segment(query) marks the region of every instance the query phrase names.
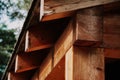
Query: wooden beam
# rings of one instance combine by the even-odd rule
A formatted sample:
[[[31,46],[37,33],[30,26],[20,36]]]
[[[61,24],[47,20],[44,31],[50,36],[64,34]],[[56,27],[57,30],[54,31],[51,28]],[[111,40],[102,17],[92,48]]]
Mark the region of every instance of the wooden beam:
[[[15,68],[15,72],[18,72],[16,73],[21,72],[22,72],[34,69],[39,67],[41,64],[46,55],[46,53],[42,53],[38,51],[39,52],[29,54],[25,53],[19,54],[16,56]]]
[[[104,53],[106,58],[107,58],[120,59],[120,49],[104,49]]]
[[[78,11],[76,15],[75,33],[76,34],[75,36],[76,40],[77,40],[75,44],[77,45],[84,46],[100,46],[100,44],[102,41],[102,36],[103,20],[103,7],[101,6],[97,6],[99,7],[94,7],[81,10]]]
[[[73,51],[73,47],[71,47],[67,52],[65,55],[65,80],[73,80],[73,54],[74,56]]]
[[[47,57],[46,57],[44,61],[41,65],[41,66],[39,70],[39,75],[38,76],[39,80],[45,80],[48,75],[49,75],[52,70],[53,66],[53,50],[51,50]]]
[[[73,80],[104,80],[104,56],[103,49],[98,48],[84,47],[78,47],[74,46],[73,49],[73,55],[74,53],[73,58]]]
[[[25,41],[25,51],[28,49],[29,45],[29,31],[26,32]]]
[[[30,27],[29,30],[29,40],[28,49],[25,51],[29,51],[27,52],[32,51],[43,49],[52,47],[53,45],[56,41],[60,35],[63,31],[66,25],[67,25],[68,19],[62,19],[54,21],[41,22],[35,25]],[[55,23],[57,24],[54,24]]]
[[[37,50],[44,49],[52,47],[55,40],[55,38],[52,38],[56,36],[53,34],[55,32],[52,32],[53,30],[47,27],[42,28],[44,27],[38,27],[38,24],[37,27],[33,28],[31,27],[29,30],[29,40],[28,49],[25,51],[28,52]]]
[[[75,11],[70,11],[66,12],[56,13],[51,15],[47,15],[43,16],[42,20],[40,21],[46,21],[58,19],[62,18],[69,17],[73,16],[75,13]]]
[[[74,40],[73,35],[73,27],[72,23],[73,25],[73,20],[71,21],[70,22],[66,29],[65,29],[63,33],[60,37],[58,41],[56,42],[54,52],[54,66],[58,65],[57,64],[65,54],[68,49],[73,45],[73,38]]]
[[[28,53],[29,52],[40,50],[41,50],[53,47],[53,44],[44,44],[46,45],[41,45],[36,47],[30,48],[25,51],[26,52]]]
[[[9,74],[8,80],[30,80],[32,75],[34,74],[34,71],[26,71],[28,72],[19,73],[9,72],[9,73],[8,76]]]
[[[50,0],[50,2],[48,1],[45,2],[45,6],[47,9],[48,10],[49,10],[51,14],[54,13],[52,14],[57,13],[63,12],[76,10],[86,8],[95,6],[102,5],[114,2],[119,1],[120,0],[108,0],[110,1],[106,0],[90,0],[86,1],[76,0],[78,1],[68,0],[67,1],[65,0],[62,1],[58,0],[60,1]],[[53,3],[55,4],[51,4],[51,2]]]
[[[65,58],[64,56],[52,70],[48,76],[47,76],[45,80],[65,80]],[[40,78],[40,80],[41,80],[41,79]]]
[[[44,0],[40,0],[40,22],[41,20],[44,15]]]
[[[116,13],[111,14],[113,13],[108,13],[110,14],[106,14],[104,17],[104,33],[109,34],[120,34],[120,22],[119,24],[120,18],[120,14]]]
[[[42,19],[42,21],[47,21],[57,19],[68,17],[70,17],[76,13],[76,10],[62,12],[56,13],[52,13],[54,12],[49,10],[50,8],[48,7],[52,7],[52,8],[57,6],[61,6],[63,4],[73,4],[78,2],[81,0],[73,0],[75,1],[71,0],[70,1],[64,0],[66,1],[62,0],[62,1],[48,0],[50,1],[46,1],[45,4],[45,12],[47,12],[43,14],[45,14]],[[103,7],[104,12],[114,11],[118,9],[119,9],[120,5],[120,1],[116,2],[115,2],[108,4],[104,5],[104,9]]]
[[[82,13],[78,13],[77,16],[76,21],[75,19],[71,20],[67,27],[64,31],[63,33],[57,42],[56,41],[55,47],[54,62],[54,66],[58,63],[60,59],[64,56],[67,50],[74,44],[74,45],[85,46],[91,46],[93,47],[100,46],[100,44],[102,41],[102,30],[101,32],[102,24],[102,18],[101,16],[97,16],[98,14],[101,15],[101,11],[100,13],[98,10],[102,9],[98,7],[96,8],[90,8],[83,11],[80,12]],[[91,12],[89,15],[88,12]],[[83,13],[84,11],[85,15]]]

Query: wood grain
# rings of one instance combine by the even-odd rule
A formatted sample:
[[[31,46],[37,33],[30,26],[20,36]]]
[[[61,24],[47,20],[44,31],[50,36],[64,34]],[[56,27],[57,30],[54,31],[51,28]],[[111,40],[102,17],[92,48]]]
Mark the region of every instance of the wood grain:
[[[80,0],[74,1],[72,0],[72,3],[71,0],[67,0],[66,2],[66,0],[60,1],[56,2],[58,1],[55,2],[55,0],[52,0],[52,2],[56,5],[50,4],[48,5],[46,4],[50,2],[48,2],[45,4],[50,11],[52,11],[52,13],[58,13],[63,12],[76,10],[86,8],[95,6],[102,5],[114,2],[115,2],[120,0],[108,0],[110,1],[106,0]],[[51,0],[49,1],[51,2]]]
[[[78,11],[76,15],[76,23],[75,28],[76,26],[74,33],[76,34],[75,37],[77,41],[76,41],[75,45],[84,46],[100,46],[100,44],[102,41],[102,36],[103,20],[103,15],[102,17],[103,13],[103,7],[101,6],[97,6],[99,7],[94,7],[88,8],[81,10]]]
[[[16,73],[21,72],[22,72],[34,69],[39,67],[41,64],[43,60],[43,59],[47,56],[43,54],[45,53],[41,53],[37,52],[38,53],[28,54],[23,53],[25,54],[18,54],[16,58],[16,60],[15,64],[16,62],[15,67],[15,71]]]
[[[104,49],[104,53],[106,58],[119,59],[120,59],[120,49]]]
[[[82,47],[74,47],[74,52],[73,50],[74,55],[73,70],[73,77],[74,79],[72,80],[104,80],[104,56],[103,49],[98,48]]]
[[[45,80],[65,80],[65,56],[63,57],[62,58],[58,63],[52,70],[48,76],[47,76]]]

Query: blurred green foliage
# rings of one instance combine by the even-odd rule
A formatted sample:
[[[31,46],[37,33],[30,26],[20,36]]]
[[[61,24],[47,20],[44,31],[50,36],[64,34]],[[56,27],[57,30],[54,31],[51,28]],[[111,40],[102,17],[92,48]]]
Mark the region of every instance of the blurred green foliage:
[[[5,24],[1,24],[0,27],[0,76],[1,78],[2,74],[5,70],[5,68],[7,64],[12,52],[14,48],[14,43],[15,45],[16,40],[14,32],[14,30],[8,30],[6,25]]]
[[[8,25],[6,24],[7,23],[2,21],[4,17],[5,14],[8,18],[9,16],[9,21],[20,20],[25,18],[32,2],[32,0],[0,0],[0,79],[1,77],[4,72],[9,59],[11,56],[14,49],[14,45],[16,42],[16,38],[15,34],[14,34],[16,30],[12,29],[13,30],[8,29]]]

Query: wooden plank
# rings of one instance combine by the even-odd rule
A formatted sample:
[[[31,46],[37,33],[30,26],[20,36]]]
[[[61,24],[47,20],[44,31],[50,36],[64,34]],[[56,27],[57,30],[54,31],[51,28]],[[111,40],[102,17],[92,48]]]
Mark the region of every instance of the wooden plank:
[[[69,19],[59,19],[61,20],[52,21],[42,22],[30,27],[29,30],[29,38],[28,51],[37,50],[50,47],[54,44],[63,30],[67,24],[68,20]],[[57,24],[54,24],[55,23]]]
[[[74,44],[74,45],[85,46],[89,46],[96,47],[100,46],[100,44],[102,41],[102,16],[101,18],[102,13],[101,8],[102,10],[101,5],[100,7],[90,8],[86,9],[82,11],[79,11],[77,14],[77,18],[71,20],[68,25],[66,29],[65,29],[63,33],[57,42],[56,41],[55,47],[54,62],[54,66],[58,63],[60,59],[64,56],[67,50]]]
[[[113,34],[104,34],[103,39],[104,42],[103,47],[108,48],[120,48],[120,34],[115,34],[117,35]]]
[[[68,49],[73,45],[73,25],[72,27],[73,21],[71,21],[68,26],[63,33],[57,42],[56,41],[54,52],[54,66],[56,66],[56,65],[61,59],[65,54]]]
[[[50,1],[50,2],[47,1],[47,4],[44,5],[48,8],[48,9],[50,12],[51,13],[58,13],[63,12],[76,10],[86,8],[95,6],[102,5],[114,2],[118,1],[120,0],[86,0],[88,1],[84,0],[79,0],[72,2],[71,0],[67,0],[66,2],[66,0],[60,1],[56,2],[58,1],[52,0],[52,2],[56,4],[53,5],[52,3],[51,5],[51,0]],[[49,6],[48,4],[49,3]]]
[[[84,47],[78,47],[74,46],[73,54],[74,52],[73,60],[74,58],[73,65],[73,80],[104,80],[104,58],[103,49],[98,48]]]
[[[75,11],[70,11],[66,12],[63,12],[50,15],[46,15],[42,17],[44,18],[40,21],[46,21],[58,19],[62,18],[69,17],[73,16],[75,13]]]
[[[76,15],[76,23],[75,27],[76,25],[76,31],[75,29],[76,33],[75,31],[76,35],[75,36],[76,40],[79,40],[74,44],[78,45],[83,46],[87,45],[85,46],[93,46],[91,45],[95,46],[99,46],[102,41],[102,36],[103,20],[103,7],[101,6],[97,6],[99,7],[94,7],[81,10],[78,11]]]
[[[34,51],[41,50],[53,47],[53,44],[45,44],[47,45],[42,45],[35,47],[27,49],[25,52],[30,52]]]
[[[53,34],[55,32],[52,32],[53,30],[47,27],[42,28],[44,27],[37,27],[35,28],[31,28],[29,31],[29,46],[27,50],[28,51],[33,51],[43,49],[48,48],[52,46],[55,40],[55,38],[52,38],[56,36]]]
[[[28,54],[22,53],[24,54],[18,54],[16,58],[15,67],[15,72],[18,72],[16,73],[21,72],[22,72],[34,69],[39,67],[41,64],[43,60],[46,56],[45,54],[47,53],[40,53],[39,51],[37,52],[32,54]]]
[[[45,80],[65,80],[65,55],[58,63],[52,70],[48,76],[47,76]],[[41,79],[40,78],[40,80],[41,80]]]
[[[67,52],[65,56],[65,80],[73,80],[73,47],[71,47]]]
[[[28,49],[29,45],[29,31],[26,32],[25,41],[25,51]]]
[[[104,28],[103,42],[104,43],[103,46],[107,48],[120,48],[120,22],[119,24],[120,18],[120,14],[118,13],[109,13],[105,15],[104,18],[104,26],[103,30]]]
[[[46,57],[44,61],[41,65],[39,71],[39,75],[38,76],[39,80],[45,80],[45,78],[49,75],[52,70],[53,66],[53,50],[51,50],[47,57]]]
[[[32,75],[34,74],[34,71],[28,71],[23,73],[19,73],[9,72],[9,73],[8,76],[9,74],[8,80],[30,80]]]
[[[46,1],[45,4],[45,12],[47,12],[43,14],[45,14],[43,17],[42,21],[47,21],[61,18],[73,16],[72,15],[77,12],[75,11],[71,10],[73,11],[68,11],[56,13],[53,12],[55,11],[51,11],[50,8],[51,7],[62,6],[60,5],[67,4],[73,4],[81,1],[82,3],[82,0],[73,0],[75,1],[69,0],[71,1],[65,0],[66,1],[62,0],[58,1],[59,0],[55,1],[57,0],[48,0],[50,1]],[[119,9],[120,5],[120,4],[119,0],[118,2],[114,2],[106,5],[104,5],[104,12],[114,11],[118,9]]]
[[[11,80],[11,73],[9,71],[8,75],[8,79],[6,80]]]
[[[44,0],[40,0],[40,22],[41,20],[44,15]]]
[[[104,16],[104,33],[111,34],[120,34],[120,21],[119,23],[120,19],[120,14],[115,13],[113,14],[111,13],[110,15],[110,13]]]
[[[104,53],[106,58],[107,58],[120,59],[120,49],[104,49]]]

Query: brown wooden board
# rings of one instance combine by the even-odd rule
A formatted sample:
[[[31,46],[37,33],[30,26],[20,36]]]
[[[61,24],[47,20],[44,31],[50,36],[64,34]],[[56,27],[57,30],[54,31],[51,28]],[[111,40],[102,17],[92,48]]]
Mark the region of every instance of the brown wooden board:
[[[73,46],[66,52],[65,57],[65,80],[73,80],[73,61],[74,63],[73,58]]]
[[[75,47],[74,45],[73,54],[73,80],[104,80],[104,56],[103,49],[98,48],[84,47]]]
[[[31,51],[38,50],[46,48],[49,48],[53,46],[53,45],[56,41],[60,35],[63,31],[67,24],[68,24],[69,18],[65,18],[67,19],[62,19],[51,21],[46,22],[42,22],[30,27],[29,30],[29,39],[28,37],[29,40],[28,47],[27,51],[30,52]]]
[[[104,26],[103,30],[104,28],[104,33],[103,37],[104,47],[107,48],[120,48],[120,21],[119,23],[120,19],[120,14],[116,13],[108,13],[110,14],[106,14],[104,17]]]
[[[103,7],[101,6],[97,6],[99,7],[94,7],[81,10],[78,11],[76,15],[76,21],[75,28],[76,26],[74,34],[75,32],[76,36],[75,34],[76,41],[77,40],[75,44],[77,45],[84,46],[100,46],[100,44],[102,41],[102,36],[103,20],[103,15],[102,17],[103,13]]]
[[[32,75],[33,77],[34,71],[33,69],[32,71],[22,72],[24,73],[19,73],[9,72],[8,77],[8,79],[6,80],[31,80]]]
[[[65,58],[64,56],[52,70],[48,76],[47,76],[45,80],[65,80]]]
[[[63,12],[76,10],[86,8],[95,6],[102,5],[114,2],[119,1],[120,0],[61,0],[63,1],[59,0],[58,1],[54,0],[48,0],[50,1],[45,1],[45,8],[46,6],[45,10],[49,11],[51,14],[51,15],[55,13],[58,13]]]
[[[49,75],[53,68],[53,50],[52,48],[50,52],[41,65],[38,71],[39,71],[39,72],[38,76],[39,80],[45,80],[48,75]]]
[[[50,15],[44,15],[41,21],[43,22],[44,21],[48,21],[58,19],[69,17],[72,17],[75,13],[75,11],[68,11],[66,12],[57,13]]]
[[[104,53],[106,58],[116,59],[120,59],[120,49],[104,49]]]
[[[74,45],[85,46],[97,47],[101,45],[100,43],[102,42],[102,16],[98,16],[101,15],[101,10],[100,13],[96,10],[99,9],[97,10],[102,9],[98,7],[96,8],[92,8],[86,9],[84,12],[84,10],[77,14],[77,18],[72,19],[69,23],[67,27],[64,31],[63,33],[58,40],[55,45],[54,60],[54,66],[58,63],[60,59],[64,56],[67,50],[74,44]],[[87,19],[89,18],[84,16],[88,16],[91,18]],[[91,12],[91,14],[88,14],[88,12]],[[85,15],[83,14],[85,11]],[[93,20],[94,22],[91,21]],[[91,28],[92,26],[92,30]],[[80,15],[82,16],[79,16]]]
[[[19,53],[16,57],[15,66],[15,72],[18,72],[16,73],[20,72],[24,72],[25,71],[34,69],[39,67],[41,64],[44,58],[46,57],[47,53],[40,51],[35,51],[37,52],[33,52],[29,54],[24,53],[20,54]]]

